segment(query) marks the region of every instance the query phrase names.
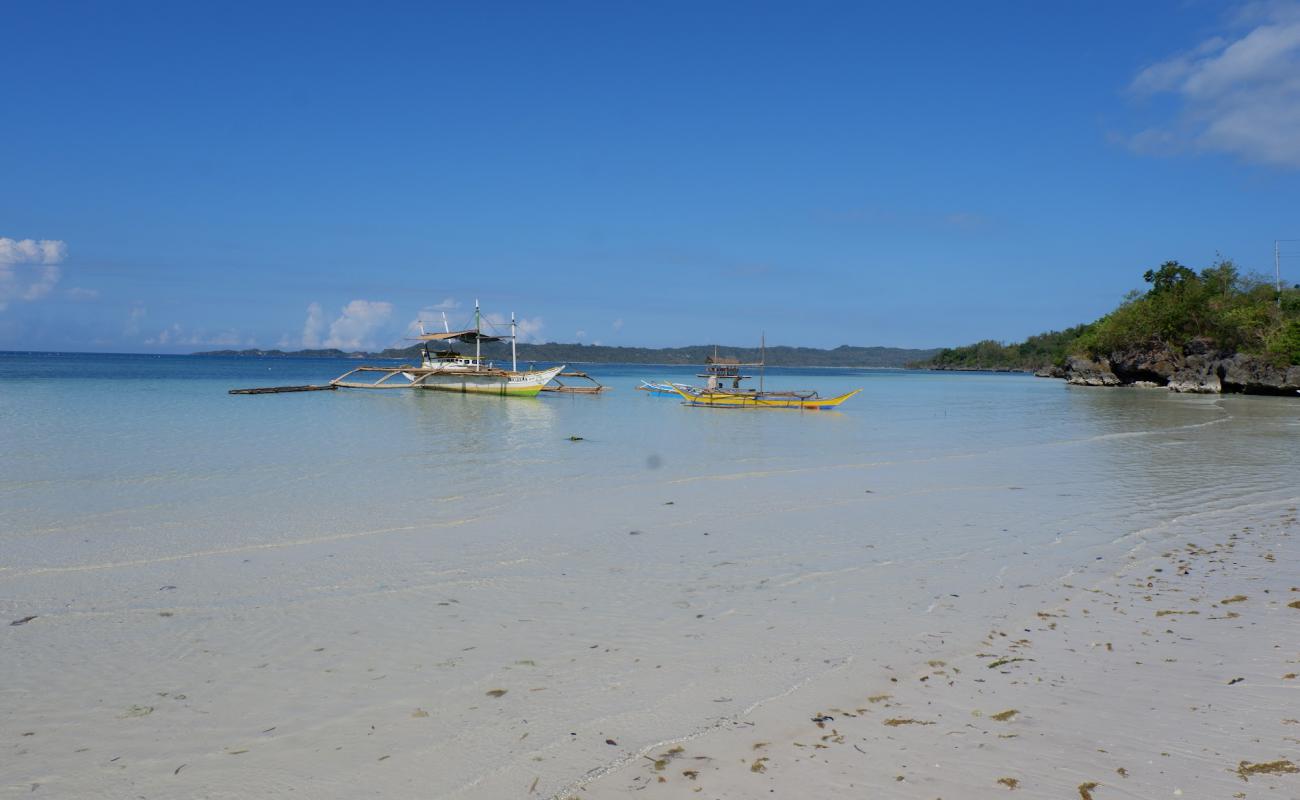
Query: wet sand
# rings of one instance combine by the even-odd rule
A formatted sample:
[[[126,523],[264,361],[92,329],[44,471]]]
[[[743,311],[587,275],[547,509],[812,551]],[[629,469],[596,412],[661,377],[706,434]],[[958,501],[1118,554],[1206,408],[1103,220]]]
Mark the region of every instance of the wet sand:
[[[1165,539],[1157,556],[1131,555],[1103,580],[1062,579],[1042,591],[1032,586],[1002,610],[977,647],[954,653],[946,647],[947,633],[937,628],[923,645],[899,650],[886,659],[853,664],[827,680],[786,695],[698,737],[655,745],[621,769],[574,787],[564,797],[615,798],[895,797],[900,798],[1038,797],[1123,798],[1187,797],[1292,798],[1300,795],[1300,553],[1296,506],[1286,506],[1252,524],[1207,535],[1200,529]]]

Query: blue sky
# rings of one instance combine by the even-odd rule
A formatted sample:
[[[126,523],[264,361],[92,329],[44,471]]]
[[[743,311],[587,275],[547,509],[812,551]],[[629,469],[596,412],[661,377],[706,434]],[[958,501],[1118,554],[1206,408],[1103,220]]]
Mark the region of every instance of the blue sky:
[[[0,348],[178,353],[229,346],[377,348],[401,342],[415,318],[465,320],[478,296],[489,314],[519,313],[534,340],[661,346],[715,342],[807,345],[943,346],[987,338],[1008,340],[1093,319],[1112,307],[1147,269],[1171,258],[1201,268],[1220,254],[1271,275],[1273,239],[1300,238],[1300,4],[1180,2],[800,3],[111,3],[5,2],[0,77],[5,97],[0,142]],[[1300,279],[1300,242],[1282,263],[1293,280]]]

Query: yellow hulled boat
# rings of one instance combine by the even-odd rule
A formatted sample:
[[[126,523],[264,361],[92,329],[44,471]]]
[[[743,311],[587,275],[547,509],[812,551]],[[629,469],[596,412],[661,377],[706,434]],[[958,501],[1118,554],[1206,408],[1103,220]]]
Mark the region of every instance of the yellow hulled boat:
[[[817,392],[778,392],[710,390],[673,383],[674,389],[688,405],[723,408],[772,408],[810,410],[826,410],[833,409],[861,391],[857,389],[835,397],[820,397]]]

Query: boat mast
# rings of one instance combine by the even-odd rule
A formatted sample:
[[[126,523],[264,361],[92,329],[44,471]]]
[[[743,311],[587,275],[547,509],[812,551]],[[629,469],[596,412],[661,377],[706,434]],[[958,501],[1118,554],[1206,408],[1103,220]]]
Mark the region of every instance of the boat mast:
[[[511,338],[512,360],[512,371],[517,371],[517,357],[516,353],[517,331],[517,326],[514,312],[512,310],[511,321]]]
[[[478,300],[476,297],[475,306],[475,371],[481,369],[481,339],[479,335],[481,331],[480,309]]]
[[[765,366],[765,331],[761,333],[761,345],[760,368],[760,387],[759,392],[762,393],[764,388]]]

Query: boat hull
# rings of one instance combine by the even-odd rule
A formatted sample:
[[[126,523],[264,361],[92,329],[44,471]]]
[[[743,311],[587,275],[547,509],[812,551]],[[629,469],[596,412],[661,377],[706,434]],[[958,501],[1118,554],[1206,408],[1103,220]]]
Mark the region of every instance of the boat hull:
[[[444,373],[431,374],[421,379],[417,375],[412,387],[426,390],[519,397],[534,397],[561,371],[562,367],[534,372],[508,373],[500,376],[488,375]]]
[[[835,397],[822,398],[770,393],[741,393],[719,392],[682,387],[675,389],[687,405],[720,408],[757,408],[813,410],[829,410],[835,408],[862,390],[858,389]]]
[[[390,368],[374,367],[360,367],[333,381],[331,385],[341,388],[376,389],[411,389],[517,397],[536,397],[544,386],[563,370],[564,366],[549,369],[521,372],[491,369],[478,371],[455,371],[407,367]],[[379,378],[372,381],[355,381],[347,379],[356,373],[379,374]]]

